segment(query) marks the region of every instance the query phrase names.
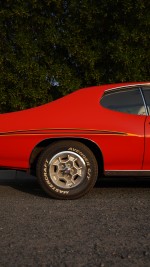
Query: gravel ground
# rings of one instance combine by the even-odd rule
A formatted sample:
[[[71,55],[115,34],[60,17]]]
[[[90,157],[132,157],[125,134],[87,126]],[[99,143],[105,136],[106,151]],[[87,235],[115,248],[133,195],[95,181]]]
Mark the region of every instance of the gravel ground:
[[[131,180],[122,178],[102,181],[86,196],[77,200],[62,201],[48,198],[40,188],[34,178],[18,172],[12,171],[8,172],[0,171],[0,199],[1,203],[0,222],[0,266],[15,267],[19,266],[76,267],[93,267],[97,266],[102,267],[122,267],[126,266],[145,267],[150,267],[150,179]]]

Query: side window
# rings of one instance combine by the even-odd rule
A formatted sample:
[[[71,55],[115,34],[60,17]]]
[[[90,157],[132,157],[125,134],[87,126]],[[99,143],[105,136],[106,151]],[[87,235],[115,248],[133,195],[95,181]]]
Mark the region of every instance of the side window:
[[[145,100],[148,108],[149,114],[150,112],[150,87],[144,87],[146,88],[142,87],[144,88],[142,89],[144,94]]]
[[[139,89],[137,88],[133,88],[135,89],[128,89],[106,93],[102,98],[100,102],[102,106],[111,110],[127,113],[132,114],[142,115],[146,115],[146,113],[142,97]]]

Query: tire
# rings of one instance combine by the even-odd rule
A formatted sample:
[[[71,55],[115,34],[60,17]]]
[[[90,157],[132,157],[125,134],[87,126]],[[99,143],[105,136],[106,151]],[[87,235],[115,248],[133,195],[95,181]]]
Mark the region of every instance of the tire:
[[[37,163],[36,170],[37,177],[39,182],[41,186],[48,195],[54,198],[61,199],[75,199],[80,197],[87,193],[94,185],[97,179],[98,173],[98,165],[94,155],[88,147],[81,143],[76,141],[71,141],[67,140],[65,141],[57,141],[52,144],[46,148],[39,158]]]

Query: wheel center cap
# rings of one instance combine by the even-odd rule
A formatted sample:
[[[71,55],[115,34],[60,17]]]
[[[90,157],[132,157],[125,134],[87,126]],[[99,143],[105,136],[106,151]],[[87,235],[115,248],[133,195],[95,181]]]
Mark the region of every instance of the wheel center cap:
[[[64,171],[64,174],[70,174],[70,168],[66,168]]]

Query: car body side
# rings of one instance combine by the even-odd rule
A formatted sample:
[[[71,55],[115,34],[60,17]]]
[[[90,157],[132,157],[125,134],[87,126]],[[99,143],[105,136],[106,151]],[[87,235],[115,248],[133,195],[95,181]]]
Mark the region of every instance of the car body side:
[[[125,83],[125,84],[98,86],[79,90],[60,99],[39,107],[17,112],[2,114],[0,116],[0,167],[29,170],[43,148],[53,142],[53,141],[65,139],[77,140],[84,143],[91,148],[92,148],[93,152],[98,153],[101,161],[103,161],[103,168],[105,171],[126,170],[142,170],[143,166],[145,149],[145,128],[147,116],[139,116],[131,114],[127,114],[106,109],[100,105],[100,100],[105,91],[114,88],[122,86],[134,86],[134,84]],[[146,168],[148,170],[148,162]]]

